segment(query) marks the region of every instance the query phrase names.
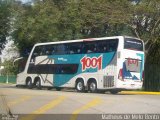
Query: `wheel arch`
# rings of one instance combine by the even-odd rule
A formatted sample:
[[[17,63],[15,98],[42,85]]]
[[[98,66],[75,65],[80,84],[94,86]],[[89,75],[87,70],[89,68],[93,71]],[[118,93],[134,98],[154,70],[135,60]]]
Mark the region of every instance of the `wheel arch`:
[[[33,80],[31,76],[27,76],[25,82],[26,85],[28,81],[29,81],[30,79],[33,84]]]
[[[37,75],[34,79],[34,83],[33,81],[34,85],[39,79],[41,84],[41,78],[38,76]]]
[[[78,77],[75,81],[75,88],[78,81],[83,81],[83,82],[85,86],[85,81],[83,77]]]
[[[98,83],[97,78],[93,77],[91,79],[90,77],[87,81],[87,87],[91,81],[95,81],[98,87]]]

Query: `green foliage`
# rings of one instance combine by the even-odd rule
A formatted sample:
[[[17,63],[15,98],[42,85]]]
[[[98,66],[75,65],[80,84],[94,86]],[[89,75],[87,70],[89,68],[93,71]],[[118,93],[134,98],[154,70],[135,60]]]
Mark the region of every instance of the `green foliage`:
[[[141,0],[138,4],[134,6],[134,11],[135,17],[133,17],[131,26],[134,34],[145,41],[146,49],[146,53],[145,72],[145,77],[144,86],[145,90],[154,91],[160,91],[160,75],[159,77],[160,64],[159,60],[160,56],[160,17],[160,1],[158,0]]]
[[[13,36],[15,39],[15,41],[18,45],[19,49],[23,51],[26,47],[30,47],[34,45],[36,43],[41,42],[54,41],[53,38],[55,38],[57,33],[55,26],[55,25],[57,22],[59,17],[59,13],[53,2],[51,0],[44,3],[38,2],[35,3],[34,6],[24,5],[22,8],[21,7],[22,11],[18,11],[19,13],[17,17],[15,22],[15,26],[16,30],[13,32]]]
[[[10,60],[6,61],[1,65],[4,66],[4,70],[2,71],[2,75],[16,75],[17,74],[18,66],[19,65],[13,65],[13,60]]]
[[[160,1],[158,0],[142,0],[141,4],[136,5],[134,8],[134,13],[136,16],[133,21],[136,28],[135,29],[137,32],[137,36],[138,36],[146,41],[149,40],[154,41],[158,38],[160,34],[159,35],[160,27],[160,9],[159,4],[160,6]]]
[[[115,35],[123,35],[125,32],[125,28],[127,27],[124,22],[129,21],[129,17],[124,13],[130,9],[128,0],[119,0],[114,2],[103,0],[83,0],[79,1],[73,0],[65,0],[67,1],[61,0],[60,1],[54,0],[50,0],[44,1],[36,0],[33,5],[23,5],[18,12],[18,16],[16,17],[15,26],[16,30],[12,33],[19,48],[23,52],[25,48],[33,46],[36,43],[40,42],[55,41],[62,40],[75,39],[91,37],[97,37]]]
[[[6,37],[8,36],[10,27],[10,19],[11,13],[10,8],[11,4],[10,0],[0,0],[0,50],[3,46],[3,45],[6,41]]]

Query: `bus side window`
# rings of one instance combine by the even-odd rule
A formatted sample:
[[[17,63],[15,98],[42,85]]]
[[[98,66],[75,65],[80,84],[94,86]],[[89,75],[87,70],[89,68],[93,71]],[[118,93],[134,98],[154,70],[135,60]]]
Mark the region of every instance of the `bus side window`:
[[[107,41],[100,41],[98,45],[98,52],[102,53],[107,52],[108,52],[108,46]]]
[[[55,50],[56,52],[55,48],[52,48],[51,53],[52,55],[55,54]]]
[[[32,54],[30,62],[33,63],[35,62],[35,57],[39,56],[40,49],[39,51],[39,46],[36,46],[34,49],[34,50]]]
[[[113,39],[110,40],[102,41],[99,42],[98,47],[98,52],[103,52],[101,53],[107,52],[111,52],[116,51],[117,47],[118,44],[116,38],[115,40]]]
[[[46,46],[46,55],[51,55],[55,54],[55,47],[57,46],[53,45],[50,45]]]
[[[40,46],[39,46],[35,47],[35,48],[33,52],[32,57],[36,57],[40,55],[41,49],[40,51]]]
[[[84,43],[83,52],[86,53],[94,53],[95,52],[96,54],[97,50],[97,47],[96,42],[91,42],[87,43]]]
[[[75,53],[74,50],[75,52],[74,48],[70,48],[69,53],[70,54],[74,54]]]
[[[109,42],[109,51],[112,52],[117,50],[117,46],[118,44],[116,40],[113,40]]]
[[[56,54],[66,54],[67,52],[67,48],[66,50],[67,46],[64,44],[59,44],[58,43],[57,48]]]
[[[77,43],[75,47],[76,54],[81,54],[82,52],[82,43]]]
[[[105,45],[103,48],[104,53],[105,52],[107,51],[107,47]]]
[[[81,49],[82,45],[81,43],[70,43],[68,44],[67,45],[67,50],[68,52],[66,53],[71,54],[80,54],[81,52],[82,47]]]
[[[81,53],[81,49],[77,49],[77,53]]]
[[[74,54],[74,49],[73,45],[69,43],[70,44],[66,44],[66,53],[69,54]]]
[[[39,52],[38,56],[41,56],[46,54],[46,51],[45,46],[39,46],[39,51],[37,52]]]
[[[45,55],[51,55],[51,45],[47,45],[45,48]]]

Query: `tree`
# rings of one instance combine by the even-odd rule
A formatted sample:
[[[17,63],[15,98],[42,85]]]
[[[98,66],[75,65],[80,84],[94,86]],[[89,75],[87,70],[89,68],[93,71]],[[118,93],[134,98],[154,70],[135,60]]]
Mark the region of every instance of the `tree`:
[[[61,1],[53,0],[42,1],[40,0],[35,0],[33,4],[34,5],[30,5],[26,4],[22,6],[21,10],[18,11],[18,16],[16,17],[15,26],[15,30],[13,34],[15,41],[18,45],[20,51],[25,51],[24,48],[28,48],[32,47],[35,43],[39,42],[56,41],[60,40],[77,39],[91,37],[96,37],[114,35],[114,32],[110,29],[115,28],[117,29],[117,31],[122,28],[124,28],[121,21],[122,21],[130,19],[122,12],[126,11],[130,8],[124,6],[129,5],[129,2],[126,0],[118,0],[118,3],[117,1],[113,4],[112,2],[104,0],[87,0],[89,1],[83,0],[79,1],[73,0],[59,0]],[[118,6],[120,4],[123,6],[117,7],[116,11],[114,6]],[[117,13],[118,10],[123,10],[123,11],[119,12]],[[123,17],[118,17],[123,14]],[[126,8],[124,11],[122,8]],[[117,27],[120,24],[121,27]],[[118,34],[118,32],[115,33]]]
[[[13,42],[10,38],[7,38],[7,41],[5,45],[4,44],[4,49],[2,49],[2,53],[1,57],[2,59],[2,63],[5,61],[11,61],[9,60],[13,61],[15,58],[19,57],[18,49],[17,48],[14,44],[14,40]]]
[[[0,0],[0,51],[1,53],[1,49],[2,49],[5,42],[6,42],[6,38],[9,34],[10,28],[10,24],[11,10],[10,12],[11,1],[9,0]]]
[[[13,60],[5,60],[7,61],[3,62],[2,66],[4,66],[4,68],[1,73],[3,75],[7,75],[5,76],[10,75],[16,75],[18,71],[18,67],[16,64],[14,67],[13,62]]]
[[[145,72],[145,77],[144,86],[146,90],[156,91],[160,91],[160,78],[159,74],[160,68],[159,60],[160,56],[160,31],[160,1],[158,0],[140,0],[134,8],[134,15],[130,25],[131,25],[133,33],[138,37],[144,40],[146,48],[146,53]]]
[[[56,33],[57,35],[55,24],[57,23],[59,16],[59,12],[52,1],[53,0],[49,0],[45,2],[41,1],[37,1],[33,4],[35,5],[30,5],[26,4],[22,5],[21,10],[17,10],[18,15],[17,15],[14,26],[15,30],[13,32],[13,37],[15,42],[18,46],[18,48],[23,52],[27,50],[25,49],[31,49],[34,44],[40,42],[54,41],[58,39],[56,39]]]
[[[158,0],[151,0],[153,1],[147,0],[141,0],[138,4],[134,6],[134,10],[133,17],[131,20],[130,25],[133,32],[137,37],[143,39],[145,42],[147,51],[149,51],[152,45],[158,41],[160,36],[160,32],[159,34],[160,28],[160,1]]]

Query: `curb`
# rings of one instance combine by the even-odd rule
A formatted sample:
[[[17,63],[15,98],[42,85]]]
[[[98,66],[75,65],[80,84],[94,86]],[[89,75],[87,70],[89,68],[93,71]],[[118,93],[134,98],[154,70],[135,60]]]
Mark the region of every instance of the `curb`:
[[[131,94],[136,95],[160,95],[160,92],[154,92],[140,91],[123,91],[119,93],[122,94],[126,94],[133,95]]]

